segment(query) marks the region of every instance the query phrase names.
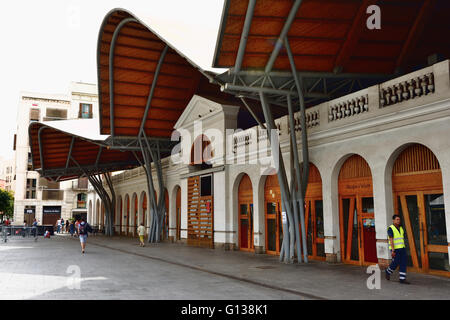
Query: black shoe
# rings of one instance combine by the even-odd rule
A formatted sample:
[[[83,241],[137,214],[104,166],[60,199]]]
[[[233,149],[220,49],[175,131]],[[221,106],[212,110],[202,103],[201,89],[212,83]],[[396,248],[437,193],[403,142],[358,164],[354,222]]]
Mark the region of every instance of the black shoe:
[[[386,280],[390,280],[390,274],[386,272],[385,271],[385,276]]]
[[[400,280],[399,282],[402,284],[409,284],[411,283],[405,280]]]

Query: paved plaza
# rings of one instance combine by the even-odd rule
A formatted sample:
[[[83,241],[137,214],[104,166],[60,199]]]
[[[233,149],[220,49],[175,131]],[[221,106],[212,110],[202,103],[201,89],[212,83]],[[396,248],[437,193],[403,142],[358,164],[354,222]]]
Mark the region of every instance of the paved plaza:
[[[37,242],[25,240],[14,240],[7,243],[0,243],[0,299],[196,299],[272,300],[337,299],[418,299],[437,300],[450,298],[450,278],[413,273],[408,274],[411,285],[399,285],[397,273],[389,283],[381,273],[380,289],[368,289],[366,268],[340,264],[312,261],[308,264],[282,265],[275,256],[191,247],[180,244],[159,243],[140,248],[136,239],[120,237],[108,238],[101,236],[89,237],[86,255],[81,254],[78,240],[64,235],[57,235],[49,239],[39,238]]]

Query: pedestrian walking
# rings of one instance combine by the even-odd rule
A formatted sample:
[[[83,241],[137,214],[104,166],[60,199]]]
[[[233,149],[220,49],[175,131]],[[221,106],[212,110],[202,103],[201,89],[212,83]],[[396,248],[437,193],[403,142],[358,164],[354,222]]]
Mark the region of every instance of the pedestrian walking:
[[[56,230],[57,228],[57,233],[60,233],[61,225],[61,219],[58,219],[57,221]]]
[[[139,245],[143,247],[145,246],[144,241],[145,231],[145,227],[143,223],[140,223],[140,225],[137,229],[140,241],[140,244]]]
[[[74,236],[75,230],[75,222],[72,220],[69,226],[69,231],[72,237]]]
[[[61,218],[61,230],[60,228],[62,234],[63,232],[64,234],[64,230],[65,222],[63,218]]]
[[[75,223],[75,234],[76,232],[75,236],[79,236],[78,229],[79,223],[80,225],[80,221],[78,218]]]
[[[33,236],[35,236],[36,238],[37,234],[37,229],[38,223],[36,219],[35,218],[32,224],[32,228]]]
[[[88,235],[88,232],[92,232],[92,228],[90,226],[85,220],[84,217],[78,226],[78,232],[81,246],[82,254],[84,254]]]
[[[71,222],[72,221],[68,220],[66,222],[66,233],[69,233],[70,226]]]
[[[399,215],[395,215],[391,218],[393,219],[393,224],[387,229],[388,235],[389,249],[391,250],[392,262],[386,270],[386,279],[390,281],[390,277],[399,265],[399,279],[400,283],[405,284],[410,284],[406,279],[407,256],[404,238],[404,230],[401,224],[401,219]]]

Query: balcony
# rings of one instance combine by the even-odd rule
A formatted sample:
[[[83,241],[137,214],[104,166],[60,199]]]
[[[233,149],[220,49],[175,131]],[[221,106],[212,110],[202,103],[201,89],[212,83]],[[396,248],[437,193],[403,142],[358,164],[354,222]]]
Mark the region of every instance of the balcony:
[[[80,178],[72,182],[72,189],[79,190],[87,190],[88,188],[88,179],[86,178]]]

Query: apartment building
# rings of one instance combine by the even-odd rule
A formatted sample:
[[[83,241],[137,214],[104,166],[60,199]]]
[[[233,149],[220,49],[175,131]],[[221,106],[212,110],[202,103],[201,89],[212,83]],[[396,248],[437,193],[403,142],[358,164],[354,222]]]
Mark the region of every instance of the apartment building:
[[[32,157],[29,144],[28,126],[34,120],[39,122],[98,118],[98,109],[97,88],[95,84],[76,82],[70,82],[68,94],[56,94],[21,92],[17,116],[17,129],[14,139],[15,162],[13,168],[9,169],[14,173],[13,177],[15,197],[14,210],[14,224],[22,224],[25,220],[29,223],[36,218],[39,224],[52,225],[60,218],[68,219],[78,215],[82,216],[86,215],[86,194],[88,187],[88,181],[84,178],[70,181],[56,182],[41,178],[37,171],[32,171]]]

